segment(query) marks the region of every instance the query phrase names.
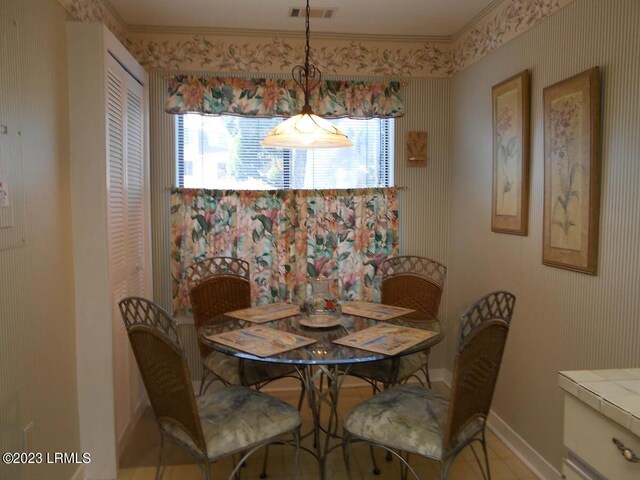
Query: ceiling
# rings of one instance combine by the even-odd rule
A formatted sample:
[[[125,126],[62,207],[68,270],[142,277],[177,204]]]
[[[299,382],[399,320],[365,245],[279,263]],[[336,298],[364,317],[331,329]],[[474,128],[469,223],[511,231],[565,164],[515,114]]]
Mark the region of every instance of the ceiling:
[[[312,32],[336,34],[442,37],[452,36],[489,7],[496,4],[495,0],[311,0],[311,8],[337,8],[332,19],[312,18],[310,24]],[[304,32],[304,18],[288,18],[291,8],[304,8],[306,2],[299,0],[108,0],[124,21],[131,26],[176,27]]]

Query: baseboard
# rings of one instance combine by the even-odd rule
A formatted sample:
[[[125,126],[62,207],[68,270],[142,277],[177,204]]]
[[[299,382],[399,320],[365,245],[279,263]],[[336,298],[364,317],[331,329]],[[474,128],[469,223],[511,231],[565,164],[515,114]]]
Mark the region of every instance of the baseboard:
[[[117,454],[119,459],[128,442],[135,426],[140,419],[144,411],[149,404],[146,392],[141,399],[138,405],[135,409],[132,415],[126,428],[121,437],[117,443]]]
[[[79,465],[72,477],[71,476],[70,480],[85,480],[86,478],[83,465]]]
[[[451,386],[452,374],[448,369],[441,368],[441,369],[429,369],[430,375],[430,379],[435,382],[440,382],[444,383],[449,387]]]
[[[540,480],[554,480],[562,478],[562,475],[550,464],[502,419],[491,409],[487,423],[488,428],[501,440],[510,451],[534,473]],[[436,369],[430,371],[432,381],[441,381],[450,387],[452,380],[452,372],[447,369]]]
[[[556,480],[562,478],[562,474],[557,470],[548,462],[519,435],[503,420],[491,410],[487,422],[487,426],[514,454],[521,461],[541,480]]]

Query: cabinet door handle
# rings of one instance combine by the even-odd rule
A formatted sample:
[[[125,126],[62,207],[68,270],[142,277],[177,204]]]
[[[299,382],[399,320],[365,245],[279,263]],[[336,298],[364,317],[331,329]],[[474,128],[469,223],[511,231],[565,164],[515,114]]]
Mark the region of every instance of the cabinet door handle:
[[[632,450],[628,448],[619,440],[615,438],[611,438],[613,442],[621,453],[622,456],[628,461],[632,463],[640,463],[640,458]]]

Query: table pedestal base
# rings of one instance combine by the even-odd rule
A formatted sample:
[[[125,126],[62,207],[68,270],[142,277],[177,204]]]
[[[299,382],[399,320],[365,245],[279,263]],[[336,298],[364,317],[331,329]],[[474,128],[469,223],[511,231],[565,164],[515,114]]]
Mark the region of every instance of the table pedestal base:
[[[341,442],[330,447],[331,439],[341,440],[342,436],[339,433],[338,403],[340,388],[349,369],[348,365],[339,370],[337,365],[309,365],[305,366],[295,367],[306,389],[309,407],[311,411],[313,423],[313,446],[315,451],[309,449],[309,453],[313,454],[319,462],[320,480],[326,480],[326,463],[327,455],[333,450],[341,446]],[[321,419],[322,405],[327,404],[329,411],[329,416],[326,426],[322,425]]]

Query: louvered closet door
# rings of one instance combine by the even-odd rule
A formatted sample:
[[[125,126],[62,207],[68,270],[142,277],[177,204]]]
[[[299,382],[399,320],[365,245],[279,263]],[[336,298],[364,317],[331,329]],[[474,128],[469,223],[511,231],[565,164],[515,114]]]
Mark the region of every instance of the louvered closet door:
[[[106,77],[107,95],[107,148],[110,269],[112,297],[112,309],[114,384],[116,433],[118,441],[125,432],[141,392],[140,380],[131,357],[129,342],[117,304],[125,296],[145,296],[145,252],[144,233],[145,227],[143,129],[143,88],[114,59],[109,58]]]
[[[142,87],[134,80],[127,86],[126,111],[126,153],[127,167],[126,171],[127,235],[127,257],[128,279],[128,291],[130,295],[144,296],[144,226],[145,222],[144,201],[143,111]]]
[[[143,87],[129,75],[128,77],[126,99],[125,133],[126,137],[126,167],[127,243],[127,295],[147,297],[146,273],[147,261],[145,243],[146,224],[145,220],[147,213],[145,206],[144,117]],[[130,406],[129,419],[144,396],[144,388],[136,362],[130,349],[129,362],[129,392]]]

